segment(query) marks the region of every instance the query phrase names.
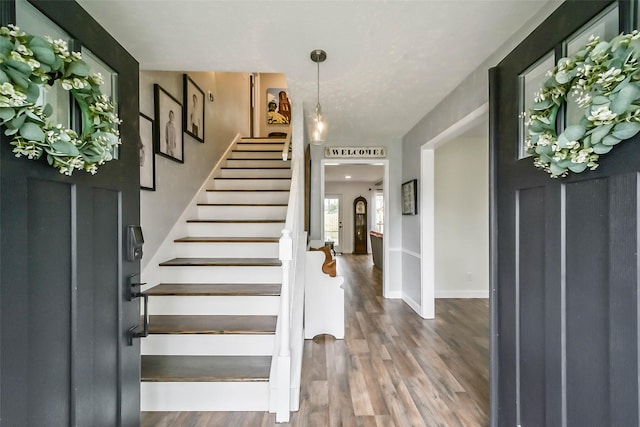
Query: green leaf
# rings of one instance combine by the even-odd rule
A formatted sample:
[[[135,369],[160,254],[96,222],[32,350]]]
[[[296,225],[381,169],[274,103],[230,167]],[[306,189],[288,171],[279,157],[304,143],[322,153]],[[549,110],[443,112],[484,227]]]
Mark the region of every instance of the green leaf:
[[[6,70],[7,75],[9,76],[14,83],[16,85],[25,90],[28,89],[30,81],[20,72],[11,67],[7,67]]]
[[[68,77],[72,75],[83,77],[87,77],[90,73],[90,69],[88,65],[82,60],[78,60],[69,64],[64,74],[65,77]]]
[[[44,108],[43,110],[43,114],[47,117],[49,117],[51,116],[53,112],[53,107],[50,105],[52,104],[47,103]]]
[[[532,109],[538,111],[544,110],[551,106],[553,103],[551,99],[548,98],[544,100],[533,104]]]
[[[565,135],[565,133],[563,133],[559,135],[557,139],[557,145],[561,148],[567,148],[568,144],[570,141]]]
[[[9,82],[9,77],[4,71],[0,69],[0,84],[4,83]]]
[[[614,113],[620,115],[624,113],[627,109],[640,95],[640,88],[635,84],[627,84],[621,89],[617,95],[613,100],[610,106],[610,110]]]
[[[31,141],[35,141],[42,142],[45,140],[45,135],[40,126],[30,122],[25,122],[20,128],[20,135],[26,139]]]
[[[622,140],[628,139],[632,137],[637,134],[640,130],[640,123],[634,122],[623,122],[616,125],[613,130],[612,134],[613,136]]]
[[[24,123],[27,117],[25,114],[20,114],[22,115],[18,115],[11,120],[11,121],[6,124],[7,128],[9,128],[19,130]]]
[[[584,135],[586,131],[587,130],[583,127],[579,125],[573,125],[567,127],[562,134],[563,135],[570,141],[576,141],[581,139]]]
[[[15,115],[15,111],[13,108],[9,107],[1,107],[0,110],[0,119],[3,123],[7,121],[12,119]]]
[[[60,57],[58,56],[56,56],[55,61],[53,64],[51,64],[52,71],[59,71],[63,68],[64,64],[64,63]]]
[[[569,82],[575,75],[575,70],[572,70],[568,72],[564,71],[559,71],[555,76],[556,81],[560,84],[565,84]]]
[[[545,125],[541,122],[537,120],[533,120],[529,126],[530,130],[536,133],[541,133],[548,127]]]
[[[612,150],[613,146],[611,145],[598,144],[593,146],[594,153],[599,155],[608,153]]]
[[[26,92],[27,96],[27,101],[31,103],[35,103],[36,102],[40,95],[40,87],[39,85],[32,82],[31,82],[28,87]]]
[[[591,131],[591,143],[593,144],[597,144],[607,135],[608,135],[613,126],[613,124],[607,124],[609,125],[604,125],[596,127]]]
[[[41,62],[50,65],[54,63],[56,58],[54,53],[52,49],[47,47],[32,47],[31,49],[33,52],[36,59]]]
[[[587,164],[585,163],[573,163],[567,168],[570,170],[575,173],[580,173],[586,170],[587,166]]]
[[[550,165],[550,169],[553,176],[558,176],[563,174],[566,170],[566,168],[563,168],[558,165],[557,164],[552,162]]]
[[[51,49],[51,43],[39,36],[33,36],[29,42],[29,48],[33,51],[34,48],[47,48]]]
[[[612,146],[618,144],[622,140],[611,135],[608,135],[603,138],[601,143],[604,145],[608,146]]]
[[[603,105],[609,103],[610,101],[608,97],[600,95],[599,95],[592,97],[592,105]]]
[[[5,131],[5,135],[10,136],[16,134],[19,130],[19,128],[11,128],[7,127]]]
[[[12,42],[7,39],[3,37],[0,37],[0,49],[5,50],[13,50],[14,45],[13,44]]]
[[[70,156],[76,156],[80,154],[77,148],[72,143],[68,142],[61,141],[57,141],[50,145],[54,150],[62,154]]]
[[[603,53],[608,49],[609,49],[610,45],[608,42],[602,41],[594,48],[591,54],[592,57]]]
[[[16,70],[25,75],[25,77],[30,75],[32,71],[30,66],[26,63],[9,59],[4,61],[4,64]]]

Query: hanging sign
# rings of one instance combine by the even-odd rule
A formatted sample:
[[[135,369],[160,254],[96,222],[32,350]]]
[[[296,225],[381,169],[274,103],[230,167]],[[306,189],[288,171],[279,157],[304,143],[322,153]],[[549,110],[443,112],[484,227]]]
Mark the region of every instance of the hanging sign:
[[[386,157],[386,147],[325,147],[325,158],[382,158]]]

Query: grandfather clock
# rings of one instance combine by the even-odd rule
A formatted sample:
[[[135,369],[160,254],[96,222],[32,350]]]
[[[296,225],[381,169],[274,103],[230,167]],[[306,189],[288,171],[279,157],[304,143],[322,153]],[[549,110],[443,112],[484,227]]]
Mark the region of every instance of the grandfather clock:
[[[367,254],[367,200],[361,196],[354,200],[354,247],[353,254]]]

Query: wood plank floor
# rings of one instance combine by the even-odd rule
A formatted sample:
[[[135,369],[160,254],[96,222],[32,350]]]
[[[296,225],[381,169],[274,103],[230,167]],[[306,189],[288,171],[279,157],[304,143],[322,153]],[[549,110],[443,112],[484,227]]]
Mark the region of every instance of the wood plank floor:
[[[386,300],[381,297],[381,272],[372,266],[371,257],[366,255],[344,255],[337,257],[339,274],[345,276],[346,312],[346,340],[336,340],[328,335],[305,341],[300,411],[292,413],[290,424],[275,424],[275,414],[260,412],[175,412],[143,413],[141,419],[142,427],[295,426],[323,427],[328,426],[427,427],[488,427],[489,387],[488,299],[458,299],[436,300],[436,320],[423,320],[400,300]]]

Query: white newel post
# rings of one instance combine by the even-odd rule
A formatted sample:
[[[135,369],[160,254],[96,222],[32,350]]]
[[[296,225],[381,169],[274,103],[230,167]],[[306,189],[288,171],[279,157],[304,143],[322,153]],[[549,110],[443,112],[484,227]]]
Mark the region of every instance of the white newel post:
[[[280,302],[280,323],[281,327],[280,332],[281,337],[277,365],[277,399],[276,422],[288,422],[290,417],[290,395],[291,361],[290,337],[290,267],[293,254],[293,244],[291,236],[291,230],[283,229],[281,237],[279,241],[279,258],[282,264],[282,281]]]

